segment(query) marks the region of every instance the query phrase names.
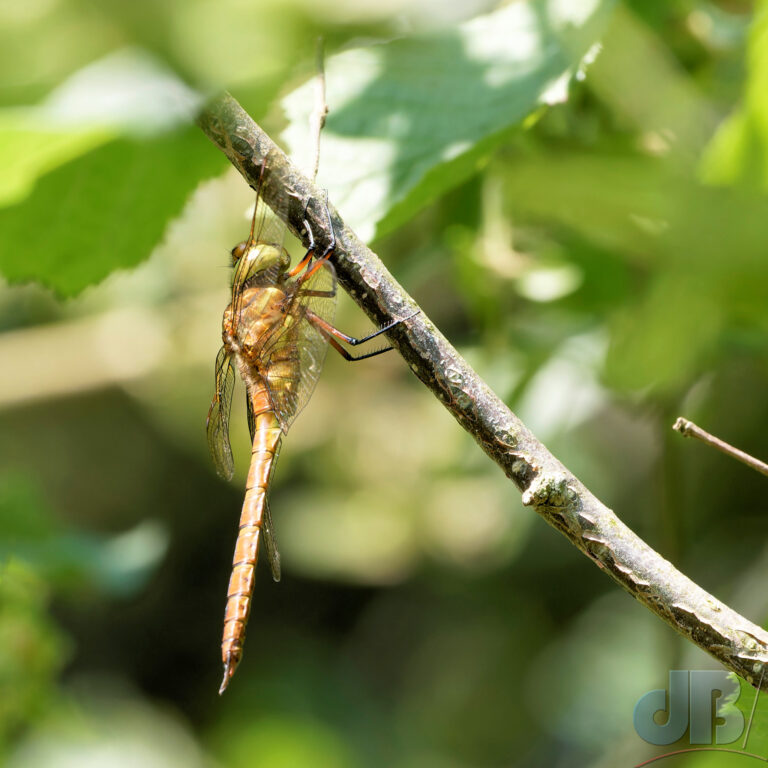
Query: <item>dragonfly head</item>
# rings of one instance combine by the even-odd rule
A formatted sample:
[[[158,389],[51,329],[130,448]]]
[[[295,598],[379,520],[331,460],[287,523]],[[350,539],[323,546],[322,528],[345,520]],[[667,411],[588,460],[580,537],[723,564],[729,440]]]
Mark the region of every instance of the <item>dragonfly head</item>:
[[[259,282],[259,278],[266,278],[273,279],[289,268],[290,264],[290,256],[283,247],[263,242],[251,243],[244,241],[235,246],[231,252],[233,265],[240,281],[244,283],[248,281]]]

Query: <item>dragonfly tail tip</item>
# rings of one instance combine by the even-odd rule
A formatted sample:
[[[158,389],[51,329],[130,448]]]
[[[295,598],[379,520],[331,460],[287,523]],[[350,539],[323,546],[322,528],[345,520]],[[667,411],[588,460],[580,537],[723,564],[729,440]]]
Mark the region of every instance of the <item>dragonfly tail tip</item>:
[[[222,681],[218,692],[220,696],[225,692],[231,679],[234,674],[235,668],[235,664],[228,662],[224,664],[224,673]]]

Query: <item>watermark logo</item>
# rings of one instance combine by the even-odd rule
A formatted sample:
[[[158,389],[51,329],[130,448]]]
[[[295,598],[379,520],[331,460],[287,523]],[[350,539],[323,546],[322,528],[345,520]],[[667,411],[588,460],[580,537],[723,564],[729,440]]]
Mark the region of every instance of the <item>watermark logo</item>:
[[[669,745],[680,740],[688,729],[690,745],[729,744],[737,740],[744,732],[745,722],[743,714],[733,706],[723,712],[722,707],[728,696],[734,703],[740,692],[738,683],[724,671],[702,670],[672,670],[669,674],[669,690],[657,689],[644,694],[635,705],[633,718],[635,730],[642,739],[649,743],[660,746]],[[656,720],[657,713],[665,713],[667,722],[660,723]]]

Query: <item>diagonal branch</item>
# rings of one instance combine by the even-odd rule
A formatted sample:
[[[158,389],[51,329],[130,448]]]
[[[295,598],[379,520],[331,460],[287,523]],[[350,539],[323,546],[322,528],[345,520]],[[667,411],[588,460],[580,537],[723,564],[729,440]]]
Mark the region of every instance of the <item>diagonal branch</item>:
[[[391,340],[419,379],[428,387],[522,492],[522,499],[632,595],[679,632],[756,687],[760,684],[764,664],[768,661],[768,633],[729,608],[686,577],[639,538],[570,473],[484,383],[422,312],[406,320],[390,333]],[[252,187],[258,182],[260,165],[270,157],[261,190],[269,205],[287,192],[293,201],[286,216],[290,229],[300,237],[304,206],[310,200],[307,217],[315,234],[328,237],[322,192],[309,182],[231,96],[226,94],[210,103],[197,120],[210,139],[223,151]],[[372,320],[379,324],[412,315],[418,307],[377,258],[344,223],[329,202],[336,238],[335,263],[340,282]]]

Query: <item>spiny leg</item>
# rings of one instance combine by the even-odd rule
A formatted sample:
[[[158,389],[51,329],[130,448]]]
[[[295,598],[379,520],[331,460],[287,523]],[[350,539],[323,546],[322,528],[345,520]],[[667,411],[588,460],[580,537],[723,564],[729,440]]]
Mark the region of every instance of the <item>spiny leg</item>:
[[[307,269],[297,280],[299,286],[317,272],[329,259],[334,252],[336,247],[336,238],[328,203],[327,192],[326,190],[325,209],[330,235],[330,241],[323,252],[311,266],[307,263]],[[302,262],[306,262],[306,258]]]
[[[329,243],[314,265],[310,268],[311,259],[316,255],[316,243],[313,231],[306,215],[310,201],[308,198],[304,211],[303,223],[309,239],[309,243],[308,248],[304,256],[296,266],[287,272],[288,277],[294,277],[305,269],[308,270],[299,279],[299,283],[303,282],[309,277],[316,272],[319,264],[327,261],[335,249],[336,243],[335,233],[328,205],[327,190],[325,196],[325,210],[329,226],[330,238]]]
[[[306,216],[310,201],[309,197],[305,206],[303,217],[303,225],[306,230],[309,241],[307,250],[302,258],[295,267],[287,272],[288,277],[294,277],[307,267],[312,258],[315,254],[316,248],[316,242],[309,222]]]
[[[355,338],[344,333],[308,309],[306,315],[307,319],[319,330],[352,346],[356,346],[371,340],[395,327],[410,318],[399,319],[392,321],[378,330],[362,338]]]
[[[353,347],[371,340],[395,327],[416,314],[412,314],[408,317],[392,321],[380,329],[360,339],[348,335],[339,330],[309,310],[307,310],[306,315],[308,321],[322,334],[327,338],[331,346],[349,362],[367,359],[391,350],[393,347],[385,347],[363,355],[353,356],[339,343],[339,339]]]
[[[297,263],[295,267],[286,272],[288,277],[294,277],[306,268],[315,254],[314,243],[312,243],[301,260]]]
[[[392,350],[394,347],[386,347],[378,349],[372,352],[357,356],[354,356],[347,351],[337,340],[325,334],[328,339],[329,344],[346,360],[349,362],[361,361],[384,353]]]

